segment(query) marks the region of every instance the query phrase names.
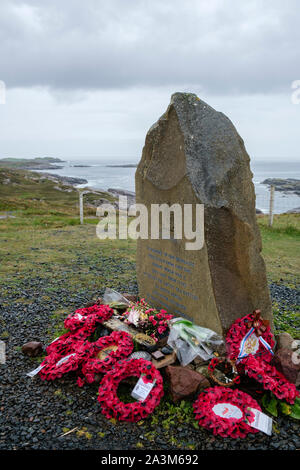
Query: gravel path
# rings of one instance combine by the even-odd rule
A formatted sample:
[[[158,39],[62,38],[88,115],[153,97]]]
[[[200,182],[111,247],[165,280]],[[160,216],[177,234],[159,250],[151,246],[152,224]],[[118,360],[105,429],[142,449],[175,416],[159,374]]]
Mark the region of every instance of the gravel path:
[[[62,325],[63,318],[74,309],[81,307],[91,300],[91,292],[81,291],[70,296],[62,281],[53,283],[37,276],[33,279],[24,279],[1,287],[0,315],[1,339],[7,343],[7,363],[0,366],[0,449],[108,449],[112,450],[125,449],[288,449],[300,449],[299,423],[280,417],[276,421],[278,431],[271,438],[261,433],[250,435],[245,439],[236,440],[216,438],[204,430],[196,430],[191,423],[178,426],[176,422],[167,431],[161,422],[153,426],[150,419],[144,421],[142,425],[127,423],[115,424],[103,417],[96,399],[97,386],[92,385],[79,389],[71,376],[48,384],[43,382],[37,377],[31,380],[25,374],[39,365],[36,360],[23,356],[19,346],[30,340],[40,340],[46,345],[53,336],[55,328]],[[280,285],[273,284],[270,289],[276,301],[292,308],[299,303],[299,291]],[[136,293],[136,285],[134,279],[129,287],[118,285],[119,290]],[[66,314],[59,318],[52,314],[59,309],[65,309]],[[154,434],[154,441],[150,441],[146,435],[150,432]],[[77,429],[62,438],[65,431]]]

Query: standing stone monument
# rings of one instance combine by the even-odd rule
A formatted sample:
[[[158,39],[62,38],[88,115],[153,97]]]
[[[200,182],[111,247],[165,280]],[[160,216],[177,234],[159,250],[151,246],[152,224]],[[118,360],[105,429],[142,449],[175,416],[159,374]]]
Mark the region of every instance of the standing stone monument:
[[[148,209],[150,223],[151,204],[197,204],[204,204],[204,244],[200,250],[186,250],[186,240],[173,237],[169,239],[137,239],[137,270],[139,294],[154,306],[165,309],[176,316],[183,316],[192,320],[197,324],[211,329],[219,333],[224,333],[235,319],[260,309],[263,317],[272,321],[272,314],[264,261],[261,256],[261,239],[255,213],[255,196],[248,156],[242,139],[229,119],[198,98],[195,94],[175,93],[166,111],[147,133],[143,154],[136,172],[136,202],[144,204]]]

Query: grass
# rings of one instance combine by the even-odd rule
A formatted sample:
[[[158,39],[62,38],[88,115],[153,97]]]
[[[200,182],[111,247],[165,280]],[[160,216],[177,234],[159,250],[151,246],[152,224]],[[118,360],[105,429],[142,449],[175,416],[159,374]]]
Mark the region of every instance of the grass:
[[[35,173],[24,171],[13,171],[0,168],[0,208],[6,211],[12,211],[15,218],[0,219],[0,278],[2,285],[2,291],[5,295],[6,285],[17,289],[21,281],[37,276],[49,280],[49,286],[44,294],[53,295],[56,287],[62,284],[71,294],[86,289],[96,293],[105,286],[117,288],[119,284],[126,285],[135,279],[136,242],[132,240],[99,240],[96,235],[96,225],[99,219],[95,217],[95,208],[85,210],[85,215],[95,218],[85,218],[85,225],[79,224],[77,191],[66,192],[55,189],[55,183],[48,180],[43,180]],[[258,222],[262,236],[263,256],[265,260],[269,282],[282,283],[294,288],[300,284],[300,214],[287,214],[274,217],[273,227],[268,227],[268,216],[258,216]],[[284,313],[280,312],[282,307],[274,303],[275,323],[278,331],[288,330],[293,333],[299,322],[299,313],[287,308]],[[29,300],[19,295],[21,303],[27,304]],[[60,312],[56,312],[54,321],[59,323]],[[9,177],[12,184],[3,184]],[[294,320],[295,325],[289,330]],[[56,337],[61,333],[57,331]]]
[[[5,307],[5,293],[10,294],[14,288],[17,292],[23,280],[39,277],[49,280],[49,286],[43,292],[45,302],[54,295],[58,286],[63,285],[70,296],[85,289],[96,293],[106,285],[118,289],[118,284],[128,285],[135,277],[136,242],[132,240],[99,240],[96,235],[96,224],[99,219],[85,219],[85,224],[79,226],[77,190],[70,193],[54,189],[54,183],[23,179],[30,172],[15,172],[11,177],[16,186],[2,184],[4,179],[8,177],[7,170],[0,170],[0,211],[12,211],[15,218],[0,219],[0,280],[2,285],[3,303]],[[267,216],[259,216],[258,221],[261,232],[263,249],[262,253],[265,260],[269,282],[283,283],[293,288],[300,284],[300,214],[274,216],[274,225],[270,229]],[[156,429],[158,425],[171,446],[178,448],[194,449],[197,443],[187,440],[179,442],[172,435],[172,430],[187,424],[197,427],[190,402],[182,402],[175,405],[171,404],[166,389],[166,394],[160,405],[150,418],[145,435],[148,442],[154,442]],[[276,331],[289,331],[295,338],[299,332],[299,312],[292,306],[285,308],[275,302],[273,304]],[[68,312],[62,306],[54,311],[51,318],[53,325],[49,327],[49,336],[53,339],[63,333],[63,321]],[[76,437],[89,440],[92,436],[85,427],[77,430]],[[26,305],[32,301],[26,298],[21,291],[14,301]],[[54,395],[69,404],[70,398],[66,396],[58,389]],[[95,217],[95,209],[88,209],[84,214]],[[128,396],[128,390],[120,388],[120,395]],[[98,432],[99,439],[103,439],[106,433]],[[143,442],[137,442],[136,447],[143,448]],[[8,333],[2,324],[4,336]],[[62,432],[68,432],[68,427]],[[145,426],[141,421],[140,426]]]
[[[23,227],[57,228],[72,225],[79,225],[79,198],[78,191],[74,188],[62,183],[57,183],[44,178],[41,174],[24,170],[13,170],[0,168],[0,214],[3,213],[11,212],[15,219],[10,219],[11,223],[7,225],[0,224],[0,230],[13,229],[17,229]],[[105,199],[113,203],[116,199],[107,193],[98,191],[100,192],[87,194],[84,196],[85,206],[85,216],[95,216],[95,208],[87,206],[100,198]],[[86,219],[86,223],[97,223],[92,219]]]
[[[37,266],[41,275],[51,265],[51,271],[68,273],[72,271],[74,277],[73,281],[88,284],[93,276],[93,267],[100,257],[111,256],[126,258],[131,262],[135,262],[136,244],[134,240],[99,240],[96,235],[96,226],[98,219],[86,219],[83,226],[79,226],[79,218],[50,213],[33,215],[34,209],[30,207],[30,212],[26,210],[16,212],[16,219],[9,218],[0,220],[0,247],[1,273],[4,277],[17,272],[22,276],[35,270]],[[262,217],[258,219],[262,237],[263,249],[262,253],[266,263],[268,278],[274,282],[284,281],[292,286],[299,284],[300,276],[300,215],[275,216],[273,228],[267,226],[267,217]],[[72,268],[77,261],[81,266],[80,272]]]
[[[268,226],[268,216],[259,217],[258,221],[262,237],[263,249],[262,253],[266,263],[268,278],[274,282],[281,282],[283,281],[292,287],[299,284],[300,278],[300,214],[284,214],[282,215],[275,215],[272,228]]]

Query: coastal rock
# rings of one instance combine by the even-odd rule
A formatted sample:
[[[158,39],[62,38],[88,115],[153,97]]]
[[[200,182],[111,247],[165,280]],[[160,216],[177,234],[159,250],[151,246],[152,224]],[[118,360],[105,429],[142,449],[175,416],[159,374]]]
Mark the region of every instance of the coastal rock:
[[[56,175],[49,173],[41,173],[41,177],[52,181],[57,183],[58,182],[64,183],[66,185],[71,185],[71,186],[79,184],[85,184],[89,182],[86,179],[82,178],[64,176]]]
[[[167,376],[170,382],[170,390],[171,396],[173,401],[176,402],[210,386],[209,381],[201,374],[188,368],[179,366],[166,366],[166,372]]]
[[[285,179],[277,178],[267,178],[260,184],[265,184],[270,186],[274,186],[276,191],[280,191],[289,193],[291,192],[300,196],[300,180],[295,178],[289,178]]]
[[[175,93],[166,112],[148,131],[142,156],[136,172],[136,202],[146,206],[150,215],[152,204],[180,205],[182,213],[188,203],[194,210],[197,204],[204,204],[204,223],[197,223],[198,231],[204,231],[204,244],[199,248],[186,249],[188,238],[178,236],[173,216],[169,237],[137,239],[137,273],[140,296],[146,298],[154,307],[163,308],[172,313],[190,318],[197,324],[223,334],[238,317],[260,309],[264,318],[272,321],[272,311],[264,261],[261,255],[262,244],[255,211],[255,196],[248,156],[242,139],[229,119],[193,94],[185,93]],[[164,224],[158,221],[160,229]]]
[[[74,165],[73,166],[73,167],[78,168],[87,168],[92,167],[90,165],[78,164]]]
[[[109,164],[111,165],[106,165],[106,167],[115,168],[136,168],[137,166],[137,164]]]
[[[284,375],[289,382],[293,383],[297,386],[300,385],[300,356],[299,352],[290,349],[284,348],[280,348],[275,354],[272,360],[272,364],[276,367],[276,369]]]
[[[130,197],[135,198],[135,192],[127,190],[115,188],[108,188],[108,192],[113,194],[122,195]]]
[[[43,351],[43,346],[41,342],[37,342],[33,341],[27,343],[22,346],[22,353],[30,357],[36,357],[40,355]]]
[[[127,207],[128,207],[135,204],[136,200],[135,192],[132,191],[115,188],[110,188],[107,190],[113,197],[126,196],[127,198]]]
[[[105,198],[101,198],[92,200],[89,201],[85,201],[84,205],[88,208],[96,208],[104,204],[106,205],[107,204],[115,206],[116,204],[109,200]]]

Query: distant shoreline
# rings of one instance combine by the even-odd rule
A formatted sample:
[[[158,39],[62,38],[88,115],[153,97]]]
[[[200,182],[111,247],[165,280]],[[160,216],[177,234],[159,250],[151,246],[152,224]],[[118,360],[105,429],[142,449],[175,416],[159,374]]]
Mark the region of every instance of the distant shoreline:
[[[38,157],[33,159],[17,158],[6,158],[0,159],[0,167],[4,168],[26,170],[49,170],[60,169],[64,168],[64,165],[59,165],[66,162],[59,158],[49,157]]]
[[[105,165],[106,167],[115,168],[135,168],[139,165],[137,164],[118,164],[112,165],[114,164],[108,164],[110,165]]]
[[[276,191],[281,191],[287,193],[293,193],[299,196],[300,196],[300,179],[292,178],[267,178],[260,184],[264,184],[270,186],[274,186]]]

